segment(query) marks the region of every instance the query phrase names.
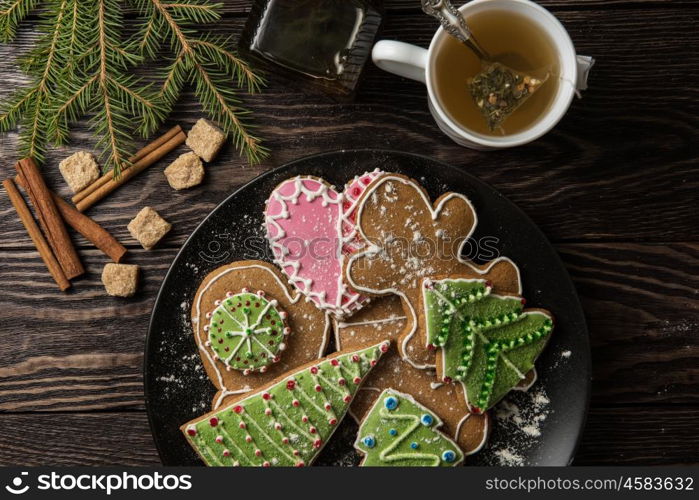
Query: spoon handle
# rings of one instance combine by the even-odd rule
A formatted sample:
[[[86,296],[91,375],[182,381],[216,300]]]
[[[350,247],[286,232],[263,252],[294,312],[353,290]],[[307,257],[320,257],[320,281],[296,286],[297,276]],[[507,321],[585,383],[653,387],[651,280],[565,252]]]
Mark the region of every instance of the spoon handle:
[[[468,27],[462,14],[449,0],[421,0],[422,8],[423,12],[437,19],[440,23],[446,32],[471,48],[481,60],[489,60],[488,54],[479,46]]]

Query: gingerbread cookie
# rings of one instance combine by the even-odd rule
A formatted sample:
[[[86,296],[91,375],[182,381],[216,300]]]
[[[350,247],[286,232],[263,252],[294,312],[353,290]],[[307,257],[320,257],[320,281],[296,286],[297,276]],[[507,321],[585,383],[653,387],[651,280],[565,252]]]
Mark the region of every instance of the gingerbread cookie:
[[[339,352],[321,360],[309,363],[284,374],[271,382],[215,411],[206,414],[183,425],[181,429],[189,443],[208,466],[300,466],[309,465],[328,441],[346,412],[355,394],[367,375],[377,364],[382,355],[388,350],[389,342],[382,342],[361,349]]]
[[[195,295],[191,312],[193,331],[207,375],[218,390],[213,402],[213,409],[218,408],[226,398],[247,392],[270,382],[289,370],[323,356],[329,339],[331,322],[327,314],[305,300],[299,292],[290,289],[280,272],[271,264],[260,261],[241,261],[219,267],[206,276]]]
[[[438,348],[437,361],[437,375],[446,382],[453,380],[463,381],[467,390],[468,401],[474,412],[482,412],[490,408],[525,379],[550,337],[553,327],[552,317],[548,311],[537,309],[524,309],[525,300],[520,295],[504,295],[492,293],[492,283],[482,279],[449,277],[445,278],[428,278],[423,281],[423,306],[429,345]]]
[[[462,248],[474,230],[477,220],[475,212],[469,200],[463,194],[447,193],[438,198],[433,205],[425,191],[417,182],[400,174],[386,173],[372,182],[361,196],[357,208],[357,226],[359,234],[371,245],[366,249],[352,255],[347,260],[345,271],[347,282],[355,291],[370,295],[398,295],[402,299],[407,325],[398,345],[402,358],[417,368],[429,368],[435,366],[435,352],[429,348],[421,305],[422,279],[438,275],[455,275],[489,280],[502,293],[521,294],[519,271],[512,261],[502,257],[480,267],[462,258]]]
[[[387,388],[379,397],[360,425],[355,447],[365,455],[360,466],[435,466],[451,467],[462,464],[464,456],[458,445],[438,430],[442,425],[441,420],[427,408],[416,401],[412,396]]]
[[[446,384],[439,383],[436,374],[433,370],[418,369],[403,360],[394,344],[385,355],[380,364],[370,373],[352,405],[350,412],[357,422],[361,422],[369,411],[376,403],[377,399],[383,391],[390,388],[411,395],[417,402],[436,414],[443,422],[443,432],[457,442],[467,456],[480,450],[487,440],[489,429],[489,418],[487,414],[479,415],[471,414],[467,405],[465,392],[462,383]],[[407,323],[399,296],[388,296],[376,299],[348,320],[335,320],[336,345],[341,349],[353,349],[368,342],[376,342],[383,338],[396,339],[400,337]]]
[[[340,317],[346,316],[358,310],[367,298],[349,289],[344,282],[342,270],[346,256],[362,248],[365,242],[358,237],[355,224],[356,206],[361,195],[370,183],[382,174],[378,170],[355,178],[347,184],[342,194],[322,179],[309,176],[299,176],[286,180],[275,188],[267,201],[265,212],[265,228],[276,262],[287,276],[290,283],[316,304],[321,309]]]

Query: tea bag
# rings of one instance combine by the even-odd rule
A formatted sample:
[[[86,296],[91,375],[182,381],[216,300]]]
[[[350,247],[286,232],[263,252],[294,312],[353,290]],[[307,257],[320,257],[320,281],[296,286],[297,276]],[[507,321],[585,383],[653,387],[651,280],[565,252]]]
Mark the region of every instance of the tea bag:
[[[494,131],[501,128],[503,122],[549,79],[548,73],[543,77],[536,77],[518,72],[497,62],[484,64],[484,69],[468,81],[467,86],[471,95],[484,117],[490,130]]]

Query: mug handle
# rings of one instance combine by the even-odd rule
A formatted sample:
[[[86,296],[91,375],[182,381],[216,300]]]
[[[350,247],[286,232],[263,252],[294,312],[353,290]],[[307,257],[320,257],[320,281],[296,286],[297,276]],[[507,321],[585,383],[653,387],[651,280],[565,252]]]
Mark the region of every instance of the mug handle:
[[[397,75],[424,83],[426,82],[426,69],[428,57],[428,50],[417,46],[397,41],[385,40],[381,40],[374,45],[372,52],[372,60],[378,67],[386,71]]]

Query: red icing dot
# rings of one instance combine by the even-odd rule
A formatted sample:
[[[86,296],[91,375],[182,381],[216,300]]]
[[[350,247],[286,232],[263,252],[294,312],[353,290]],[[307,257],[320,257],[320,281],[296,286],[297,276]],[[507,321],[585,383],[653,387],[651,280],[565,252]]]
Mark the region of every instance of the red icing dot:
[[[308,418],[305,414],[301,419],[303,423],[304,423],[308,422]]]
[[[359,384],[361,382],[361,378],[359,377],[354,377],[353,382],[355,384]]]
[[[368,177],[362,177],[361,181],[364,185],[368,185],[371,181],[371,177],[366,176]]]
[[[320,448],[322,444],[322,440],[320,439],[318,439],[314,441],[313,445],[316,449]]]
[[[250,301],[246,301],[245,305],[248,306],[250,306]]]
[[[321,392],[322,390],[322,389],[321,385],[317,384],[314,388],[316,392]]]
[[[352,190],[352,194],[356,199],[361,193],[361,188],[357,187],[354,187]]]
[[[492,282],[490,281],[486,281],[485,286],[489,288],[493,287],[492,286]]]
[[[344,386],[346,384],[346,380],[343,378],[339,378],[338,380],[338,384],[342,386]]]
[[[299,456],[300,454],[299,450],[293,450],[293,452],[292,452],[294,456]]]
[[[289,438],[285,437],[283,438],[282,439],[282,443],[285,444],[289,444]]]
[[[280,357],[279,356],[275,356],[273,359],[273,363],[274,361],[275,363],[280,361]]]
[[[223,456],[226,457],[230,456],[230,451],[228,450],[224,450],[223,452]]]
[[[345,403],[349,403],[351,400],[352,399],[350,395],[347,395],[343,397],[343,400]]]
[[[242,420],[239,424],[239,428],[244,429],[246,428],[246,426],[245,422],[242,422]]]
[[[262,451],[258,449],[255,450],[255,455],[259,457],[260,456],[262,456]]]
[[[452,382],[452,378],[447,376],[443,378],[443,382],[446,384],[450,384]]]
[[[475,414],[481,414],[482,412],[482,410],[480,408],[476,407],[472,407],[472,413]]]
[[[187,434],[190,436],[195,436],[197,433],[196,429],[192,428],[188,429],[187,430]]]
[[[299,407],[300,403],[298,400],[294,399],[292,402],[292,406],[297,407]]]
[[[310,368],[310,372],[315,375],[316,374],[318,373],[318,368],[314,366]]]
[[[351,359],[352,359],[353,362],[359,362],[360,359],[358,355],[354,354],[356,355],[353,355]]]
[[[268,461],[264,461],[266,462],[263,462],[262,466],[265,467],[270,467],[271,465],[272,464]]]
[[[271,325],[275,325],[276,323],[275,319],[274,321],[273,319],[270,323]]]
[[[264,400],[268,400],[272,397],[271,396],[268,392],[264,392],[262,395],[262,397]]]
[[[286,386],[288,390],[293,390],[295,387],[295,381],[293,380],[288,380]]]
[[[377,363],[377,361],[375,360],[371,360],[370,362],[370,366],[372,366],[372,367],[376,365]]]
[[[427,350],[433,351],[437,348],[436,347],[435,345],[430,343],[431,344],[428,344],[427,348],[429,349]]]
[[[252,441],[252,437],[249,435],[248,434],[245,438],[245,440],[247,443],[251,443]]]
[[[337,424],[337,419],[333,418],[332,417],[329,421],[329,425],[333,426]]]
[[[243,411],[243,407],[241,405],[237,405],[233,407],[233,411],[238,414],[242,413]]]
[[[346,211],[350,209],[351,207],[351,203],[349,202],[345,202],[344,201],[343,206],[344,211]]]
[[[309,426],[309,433],[312,434],[316,434],[317,430],[315,427],[311,426],[310,428]]]
[[[333,366],[337,366],[339,365],[339,361],[336,359],[332,359],[331,361],[331,365]]]
[[[380,346],[380,350],[385,353],[386,352],[387,352],[389,347],[388,344],[383,344]]]
[[[521,304],[524,305],[526,304],[526,299],[524,298],[521,299]]]
[[[218,418],[214,417],[213,417],[211,418],[210,418],[209,422],[212,427],[216,427],[217,426],[219,422]]]
[[[330,403],[325,403],[324,408],[327,410],[325,411],[329,411],[333,408],[332,407]]]
[[[305,465],[306,464],[302,461],[300,461],[295,464],[296,467],[304,467]]]

